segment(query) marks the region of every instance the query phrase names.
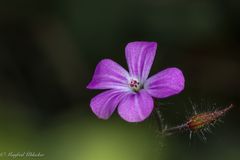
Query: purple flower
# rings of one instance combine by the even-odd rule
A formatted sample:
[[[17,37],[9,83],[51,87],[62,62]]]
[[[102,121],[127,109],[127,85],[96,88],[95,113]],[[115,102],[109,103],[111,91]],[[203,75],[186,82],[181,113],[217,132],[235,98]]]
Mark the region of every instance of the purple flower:
[[[164,98],[180,93],[184,88],[184,77],[181,71],[177,68],[168,68],[149,78],[148,77],[149,73],[155,57],[157,46],[157,42],[132,42],[127,44],[125,51],[126,59],[128,64],[129,72],[128,72],[122,67],[111,59],[105,59],[99,62],[95,70],[95,72],[91,82],[87,86],[88,89],[101,89],[108,90],[101,93],[92,99],[90,105],[93,112],[101,119],[108,119],[112,114],[118,105],[118,112],[121,117],[125,120],[129,122],[139,122],[144,120],[149,117],[154,107],[154,102],[153,98]]]

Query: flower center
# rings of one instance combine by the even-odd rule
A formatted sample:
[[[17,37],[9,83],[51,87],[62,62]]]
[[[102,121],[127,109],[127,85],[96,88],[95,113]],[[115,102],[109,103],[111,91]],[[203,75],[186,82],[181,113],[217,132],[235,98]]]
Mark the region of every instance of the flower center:
[[[132,79],[129,84],[130,88],[135,92],[139,91],[142,87],[142,86],[138,80]]]

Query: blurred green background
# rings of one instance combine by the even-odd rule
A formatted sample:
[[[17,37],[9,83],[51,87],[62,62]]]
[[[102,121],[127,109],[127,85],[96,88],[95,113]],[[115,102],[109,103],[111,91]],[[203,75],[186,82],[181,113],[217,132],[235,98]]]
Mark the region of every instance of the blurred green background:
[[[29,152],[43,153],[44,157],[36,158],[24,157],[19,159],[64,160],[143,160],[148,159],[155,160],[186,160],[190,159],[199,160],[240,160],[240,118],[239,114],[240,88],[240,55],[240,20],[240,2],[236,0],[125,0],[104,0],[100,1],[94,0],[1,0],[0,6],[0,160],[9,160],[14,158],[3,155],[10,152],[18,153]],[[134,124],[125,122],[115,113],[108,121],[98,120],[91,111],[89,105],[91,98],[99,92],[87,90],[86,86],[91,79],[96,65],[102,58],[111,58],[126,67],[124,48],[129,41],[158,41],[158,52],[150,75],[168,67],[175,66],[183,70],[186,80],[186,88],[182,94],[161,101],[163,114],[166,124],[172,126],[184,122],[187,115],[193,113],[189,98],[200,106],[196,110],[203,111],[209,110],[214,103],[216,107],[222,108],[232,103],[237,107],[223,118],[224,124],[219,123],[213,130],[213,134],[207,134],[208,142],[203,144],[200,139],[195,136],[190,141],[187,133],[180,134],[165,138],[159,135],[156,120],[152,117],[142,123]]]

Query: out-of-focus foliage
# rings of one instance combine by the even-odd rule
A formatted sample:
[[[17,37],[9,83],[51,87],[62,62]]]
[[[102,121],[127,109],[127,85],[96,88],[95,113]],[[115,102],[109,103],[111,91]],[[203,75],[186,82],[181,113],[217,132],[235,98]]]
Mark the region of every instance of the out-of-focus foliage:
[[[124,0],[120,1],[108,0],[99,1],[95,0],[51,0],[47,1],[43,0],[2,0],[0,4],[0,142],[0,152],[41,152],[47,155],[41,159],[59,160],[72,159],[90,160],[95,159],[114,160],[123,159],[127,160],[142,159],[203,159],[232,160],[239,159],[240,142],[239,136],[240,130],[238,126],[240,121],[238,105],[240,101],[240,73],[239,52],[240,36],[239,27],[240,3],[235,0],[223,1],[191,0]],[[198,110],[205,111],[212,107],[208,104],[216,103],[218,107],[223,107],[232,103],[237,107],[224,118],[225,123],[220,125],[213,129],[214,135],[208,135],[208,144],[202,144],[195,136],[191,142],[186,133],[178,136],[174,136],[163,139],[157,132],[158,127],[154,119],[150,119],[144,123],[136,124],[129,124],[121,120],[117,115],[106,121],[98,120],[89,109],[89,100],[99,92],[89,91],[85,88],[90,80],[96,65],[102,58],[110,58],[125,66],[124,47],[128,42],[137,40],[154,41],[158,42],[158,52],[151,73],[155,74],[158,70],[172,66],[176,66],[182,69],[186,78],[186,90],[181,94],[162,101],[162,109],[165,120],[168,125],[175,125],[184,121],[187,114],[186,109],[191,115],[192,110],[188,98],[200,104],[201,99],[207,100]],[[0,160],[10,158],[0,156]]]

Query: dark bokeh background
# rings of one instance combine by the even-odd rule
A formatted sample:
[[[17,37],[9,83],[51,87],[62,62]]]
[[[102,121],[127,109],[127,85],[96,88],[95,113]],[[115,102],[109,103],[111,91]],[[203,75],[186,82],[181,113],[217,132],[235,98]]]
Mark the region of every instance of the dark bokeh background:
[[[240,158],[240,130],[239,126],[240,76],[240,65],[239,61],[240,45],[240,20],[240,2],[236,0],[212,0],[124,0],[120,1],[106,0],[57,0],[20,0],[2,0],[0,5],[0,152],[40,152],[46,155],[38,159],[61,160],[69,159],[74,160],[116,160],[175,159],[236,160]],[[165,121],[169,126],[178,124],[186,120],[185,116],[192,113],[192,109],[189,99],[193,100],[199,106],[196,110],[203,111],[209,110],[213,104],[217,107],[221,108],[233,103],[236,107],[224,117],[224,124],[219,123],[216,128],[212,128],[213,134],[207,134],[208,142],[203,144],[195,135],[191,141],[186,133],[164,138],[157,133],[157,125],[154,118],[150,118],[143,123],[131,124],[123,121],[115,114],[107,121],[98,120],[91,111],[89,107],[89,100],[99,92],[86,90],[86,85],[90,81],[96,65],[102,58],[111,58],[126,67],[124,48],[128,42],[140,40],[158,42],[157,56],[151,72],[153,74],[167,67],[176,66],[183,70],[186,80],[186,90],[181,94],[161,101]],[[10,157],[0,155],[0,159],[12,159]],[[25,157],[21,159],[29,159]]]

